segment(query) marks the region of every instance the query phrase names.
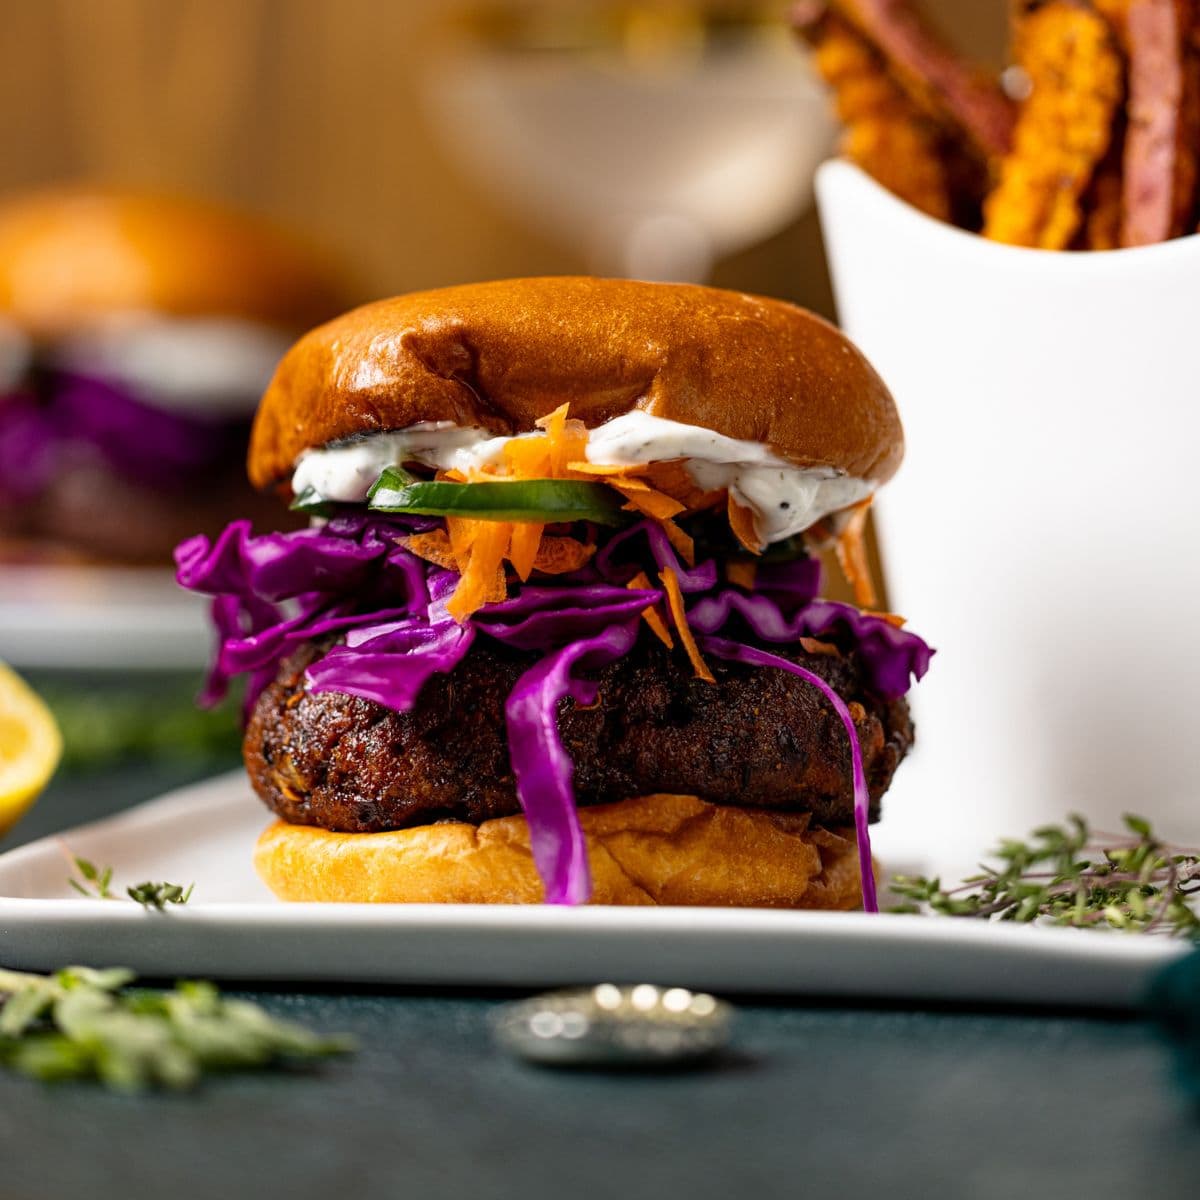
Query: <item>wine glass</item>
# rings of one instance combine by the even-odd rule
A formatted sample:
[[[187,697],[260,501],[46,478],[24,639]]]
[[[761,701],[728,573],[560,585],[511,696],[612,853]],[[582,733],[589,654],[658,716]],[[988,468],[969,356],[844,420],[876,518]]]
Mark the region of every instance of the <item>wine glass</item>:
[[[431,112],[448,152],[466,174],[528,220],[582,250],[596,273],[659,280],[700,282],[707,278],[716,259],[777,233],[809,206],[813,171],[830,149],[833,130],[826,99],[805,55],[782,22],[745,10],[715,12],[689,6],[619,7],[606,4],[558,9],[505,6],[488,10],[446,32],[426,80]]]

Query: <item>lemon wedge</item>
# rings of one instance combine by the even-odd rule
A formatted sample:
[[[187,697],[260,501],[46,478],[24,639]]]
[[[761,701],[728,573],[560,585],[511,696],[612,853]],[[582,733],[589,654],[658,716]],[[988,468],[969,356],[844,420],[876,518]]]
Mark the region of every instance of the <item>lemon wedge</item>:
[[[18,675],[0,662],[0,837],[6,832],[32,804],[51,778],[61,757],[62,738],[54,718],[43,702]]]

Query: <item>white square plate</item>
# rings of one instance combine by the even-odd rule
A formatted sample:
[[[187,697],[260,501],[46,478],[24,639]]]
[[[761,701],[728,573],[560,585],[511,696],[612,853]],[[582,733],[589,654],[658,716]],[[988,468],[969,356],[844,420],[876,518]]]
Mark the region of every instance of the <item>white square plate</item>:
[[[184,591],[176,584],[172,570],[162,568],[0,564],[0,659],[16,667],[109,670],[200,668],[207,662],[212,640],[204,598]]]
[[[241,771],[180,791],[111,818],[0,855],[0,962],[9,967],[47,970],[69,963],[126,966],[148,976],[379,984],[529,987],[641,980],[737,993],[1126,1007],[1138,1005],[1154,973],[1187,949],[1167,939],[926,917],[733,909],[283,904],[274,899],[253,873],[250,848],[264,824],[264,813]],[[144,910],[131,901],[83,899],[68,886],[68,852],[114,867],[114,889],[149,879],[196,884],[190,903],[161,913]]]

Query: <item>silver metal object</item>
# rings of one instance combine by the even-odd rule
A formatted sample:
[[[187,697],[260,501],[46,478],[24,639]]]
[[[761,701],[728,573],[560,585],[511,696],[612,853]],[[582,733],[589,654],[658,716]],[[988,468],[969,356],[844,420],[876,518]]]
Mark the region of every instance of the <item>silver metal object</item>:
[[[557,1066],[614,1067],[648,1067],[681,1065],[711,1056],[728,1042],[732,1007],[708,994],[677,987],[664,988],[650,984],[622,986],[606,983],[591,988],[550,993],[504,1006],[494,1025],[500,1045],[528,1061]]]

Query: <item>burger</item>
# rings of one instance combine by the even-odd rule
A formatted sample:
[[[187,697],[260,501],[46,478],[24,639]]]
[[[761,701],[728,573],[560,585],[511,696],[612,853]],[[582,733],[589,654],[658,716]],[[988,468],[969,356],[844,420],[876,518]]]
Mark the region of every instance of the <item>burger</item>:
[[[583,278],[499,281],[414,294],[361,307],[305,335],[284,357],[257,412],[249,453],[250,480],[312,518],[305,530],[254,537],[245,521],[183,543],[175,555],[182,586],[211,595],[219,645],[203,699],[219,699],[235,675],[247,677],[244,755],[253,789],[277,817],[257,843],[256,868],[278,897],[300,901],[664,904],[843,909],[875,904],[868,826],[914,734],[904,693],[927,669],[932,651],[895,618],[820,598],[819,548],[835,543],[865,606],[870,600],[861,543],[867,503],[903,457],[902,431],[890,393],[861,354],[828,323],[786,303],[709,288]]]
[[[254,219],[197,202],[94,189],[73,188],[33,194],[0,205],[0,561],[57,559],[168,564],[175,543],[198,528],[215,534],[238,514],[276,516],[246,485],[242,469],[254,407],[282,354],[301,332],[340,309],[328,271],[307,248]]]

